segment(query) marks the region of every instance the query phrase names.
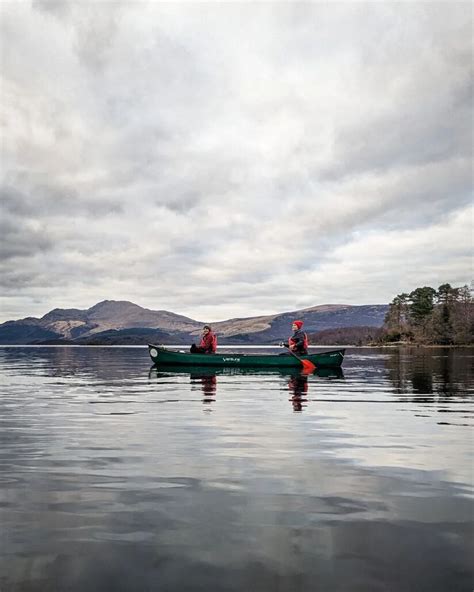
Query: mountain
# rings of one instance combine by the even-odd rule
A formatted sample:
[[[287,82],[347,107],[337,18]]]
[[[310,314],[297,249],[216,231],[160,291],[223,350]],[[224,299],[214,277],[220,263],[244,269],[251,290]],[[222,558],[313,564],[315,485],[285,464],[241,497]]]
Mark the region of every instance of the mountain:
[[[193,330],[199,332],[202,323],[168,311],[155,311],[143,308],[133,303],[125,301],[111,301],[105,300],[86,310],[74,309],[54,309],[39,319],[30,317],[17,321],[8,321],[0,325],[0,344],[25,344],[45,340],[64,339],[86,344],[89,340],[96,343],[100,342],[99,335],[103,334],[107,343],[111,331],[114,334],[124,331],[137,330],[139,334],[142,329],[154,331],[160,337],[183,333],[188,335]]]
[[[38,319],[25,319],[21,321],[9,321],[0,325],[0,344],[19,345],[54,339],[59,337],[58,333],[45,329],[38,324],[37,323]]]
[[[145,344],[150,342],[186,344],[196,340],[204,323],[164,310],[155,311],[141,307],[131,302],[105,300],[86,310],[74,309],[54,309],[39,319],[32,317],[0,324],[0,344],[28,344],[61,340],[82,344]],[[303,320],[308,333],[335,328],[363,326],[378,327],[382,326],[388,305],[371,305],[357,306],[337,304],[315,306],[310,308],[273,315],[232,319],[211,324],[218,335],[220,343],[263,344],[283,339],[291,332],[291,322],[296,318]]]
[[[325,329],[358,326],[368,326],[379,327],[383,325],[385,315],[388,309],[388,305],[368,305],[358,306],[338,304],[334,305],[322,305],[300,310],[282,313],[276,315],[238,319],[234,319],[212,324],[219,336],[221,343],[225,343],[228,337],[232,343],[267,343],[283,339],[291,333],[291,322],[297,318],[304,321],[304,328],[307,333],[317,332]]]

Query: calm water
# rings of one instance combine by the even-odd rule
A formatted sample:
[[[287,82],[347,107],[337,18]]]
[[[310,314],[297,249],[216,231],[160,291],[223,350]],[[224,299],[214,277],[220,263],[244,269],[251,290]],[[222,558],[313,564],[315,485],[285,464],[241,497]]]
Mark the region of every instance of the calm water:
[[[473,577],[473,349],[348,350],[342,375],[303,376],[274,373],[202,372],[151,370],[147,350],[142,348],[0,348],[0,591],[116,591],[278,591],[361,591],[472,591]]]

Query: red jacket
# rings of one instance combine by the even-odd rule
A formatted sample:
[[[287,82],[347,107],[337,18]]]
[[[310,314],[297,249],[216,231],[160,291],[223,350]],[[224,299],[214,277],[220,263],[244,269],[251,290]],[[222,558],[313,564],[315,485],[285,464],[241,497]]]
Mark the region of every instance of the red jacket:
[[[217,348],[217,337],[214,333],[210,332],[206,334],[208,335],[203,336],[199,344],[199,347],[204,349],[206,353],[215,353]]]
[[[308,346],[309,344],[307,334],[301,330],[297,330],[288,340],[288,344],[290,347],[293,346],[292,350],[305,356],[308,352]]]

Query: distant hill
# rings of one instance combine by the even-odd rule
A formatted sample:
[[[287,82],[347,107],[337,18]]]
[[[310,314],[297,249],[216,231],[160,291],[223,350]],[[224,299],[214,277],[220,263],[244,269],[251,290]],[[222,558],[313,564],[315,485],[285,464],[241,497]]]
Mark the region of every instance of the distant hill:
[[[326,329],[365,326],[382,327],[388,305],[366,305],[362,306],[342,305],[322,305],[265,317],[256,317],[244,319],[234,319],[213,324],[220,337],[220,342],[225,342],[222,338],[227,339],[234,343],[268,343],[285,338],[291,331],[291,322],[297,318],[304,321],[304,328],[307,333],[312,333]]]
[[[74,309],[54,309],[39,319],[32,317],[0,324],[0,344],[19,344],[71,342],[81,344],[145,344],[149,342],[185,344],[196,340],[204,323],[164,310],[155,311],[141,307],[131,302],[105,300],[86,310]],[[291,330],[291,322],[296,318],[303,320],[308,333],[331,329],[353,327],[382,327],[388,305],[371,305],[357,306],[337,304],[315,306],[310,308],[273,315],[233,319],[212,323],[221,343],[252,344],[271,343],[287,337]]]
[[[352,327],[341,327],[326,329],[319,332],[308,335],[310,343],[313,345],[335,344],[336,345],[364,345],[376,343],[381,339],[384,331],[381,327],[367,326],[354,326]]]

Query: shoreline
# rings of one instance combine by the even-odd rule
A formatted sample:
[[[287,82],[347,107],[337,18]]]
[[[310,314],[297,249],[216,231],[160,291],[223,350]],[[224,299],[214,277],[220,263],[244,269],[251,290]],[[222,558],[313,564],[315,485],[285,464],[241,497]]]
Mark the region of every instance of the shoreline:
[[[397,343],[399,344],[367,345],[335,344],[310,345],[308,349],[334,348],[357,349],[398,349],[403,348],[410,349],[414,348],[435,349],[457,349],[474,348],[474,344],[452,345],[428,344],[419,344]],[[0,348],[100,348],[147,348],[149,344],[76,344],[66,343],[64,344],[0,344]],[[272,344],[240,345],[236,344],[227,344],[223,345],[219,345],[217,349],[280,349],[280,347]],[[173,344],[164,346],[170,349],[182,349],[188,346],[181,344]]]

